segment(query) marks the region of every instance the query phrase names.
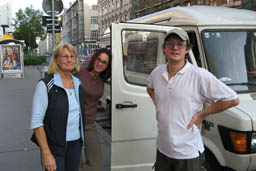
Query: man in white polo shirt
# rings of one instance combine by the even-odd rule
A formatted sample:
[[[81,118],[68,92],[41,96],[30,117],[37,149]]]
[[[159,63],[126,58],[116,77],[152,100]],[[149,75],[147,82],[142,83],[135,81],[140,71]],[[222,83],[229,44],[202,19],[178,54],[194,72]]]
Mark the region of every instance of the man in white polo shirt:
[[[158,132],[156,144],[157,151],[155,167],[155,171],[199,171],[202,163],[204,160],[204,148],[199,128],[202,122],[204,116],[223,111],[231,107],[239,104],[239,100],[237,94],[231,89],[219,80],[212,74],[206,70],[195,66],[189,63],[185,58],[185,56],[191,48],[188,35],[184,30],[176,28],[168,32],[164,40],[162,48],[168,62],[167,64],[159,66],[153,70],[148,79],[147,91],[156,107],[157,115]],[[203,109],[203,103],[207,100],[213,100],[217,102]]]

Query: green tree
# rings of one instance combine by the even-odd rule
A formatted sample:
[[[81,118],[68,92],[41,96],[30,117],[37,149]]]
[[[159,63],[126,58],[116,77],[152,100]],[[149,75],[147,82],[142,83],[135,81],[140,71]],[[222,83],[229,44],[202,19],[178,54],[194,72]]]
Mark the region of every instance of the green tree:
[[[26,47],[26,51],[32,50],[38,47],[36,40],[37,37],[41,37],[42,38],[45,33],[45,31],[43,28],[42,24],[42,20],[43,12],[39,10],[34,10],[31,5],[30,7],[26,7],[26,8],[24,11],[21,9],[20,8],[18,12],[16,12],[16,17],[14,20],[15,23],[14,24],[15,29],[14,34],[14,38],[20,40],[25,40]]]

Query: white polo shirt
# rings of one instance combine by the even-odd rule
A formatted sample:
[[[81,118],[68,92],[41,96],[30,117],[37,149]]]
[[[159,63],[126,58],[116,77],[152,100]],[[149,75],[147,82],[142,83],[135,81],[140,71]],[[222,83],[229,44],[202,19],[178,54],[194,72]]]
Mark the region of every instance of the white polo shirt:
[[[203,104],[206,100],[217,100],[228,101],[237,98],[237,94],[231,89],[219,80],[212,74],[205,69],[194,66],[187,61],[184,67],[169,80],[168,81],[167,64],[159,66],[153,70],[148,79],[148,87],[154,90],[156,101],[156,108],[157,112],[156,116],[157,120],[158,132],[156,146],[159,151],[170,158],[181,159],[191,159],[199,156],[199,150],[201,153],[205,150],[203,144],[199,129],[194,125],[189,131],[186,127],[190,122],[193,115],[202,110]]]

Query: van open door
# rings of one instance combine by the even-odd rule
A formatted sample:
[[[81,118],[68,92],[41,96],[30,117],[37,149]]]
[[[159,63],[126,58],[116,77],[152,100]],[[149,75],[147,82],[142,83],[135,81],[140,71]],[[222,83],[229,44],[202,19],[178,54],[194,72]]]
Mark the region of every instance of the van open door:
[[[166,59],[162,52],[162,47],[163,39],[167,31],[174,27],[127,23],[121,23],[119,24],[112,24],[111,33],[112,66],[111,87],[111,111],[112,115],[111,126],[111,170],[126,171],[146,171],[151,170],[154,164],[156,152],[155,141],[157,132],[156,111],[152,101],[146,91],[147,78],[153,69],[158,65],[166,63]]]

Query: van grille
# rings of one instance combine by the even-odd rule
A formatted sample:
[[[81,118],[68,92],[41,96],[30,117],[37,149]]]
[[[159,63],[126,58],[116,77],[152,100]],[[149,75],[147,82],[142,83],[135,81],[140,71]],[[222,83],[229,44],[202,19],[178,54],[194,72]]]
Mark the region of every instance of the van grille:
[[[250,94],[253,100],[256,100],[256,93],[252,94]]]

